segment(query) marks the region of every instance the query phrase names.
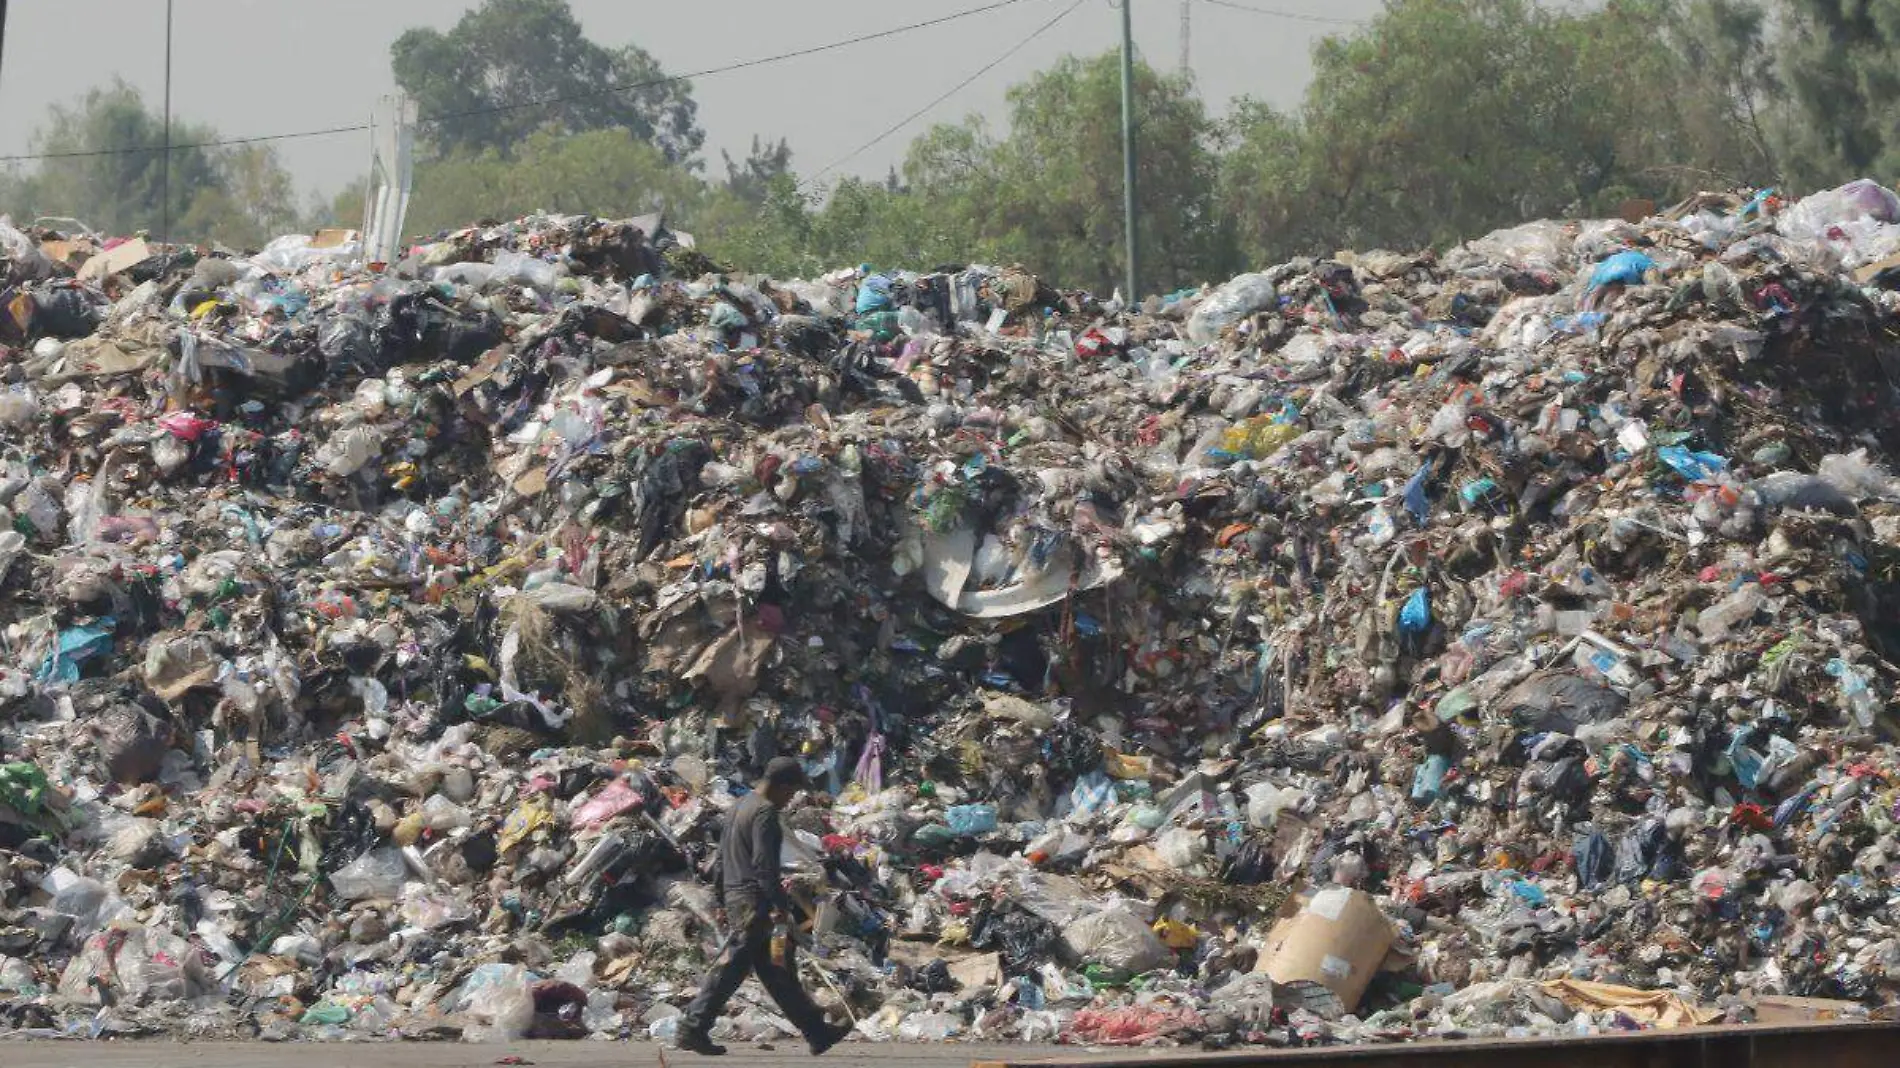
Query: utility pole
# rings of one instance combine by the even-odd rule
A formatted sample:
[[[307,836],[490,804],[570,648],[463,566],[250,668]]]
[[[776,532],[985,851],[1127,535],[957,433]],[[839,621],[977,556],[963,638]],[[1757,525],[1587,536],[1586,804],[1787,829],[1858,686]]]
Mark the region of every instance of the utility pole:
[[[1184,76],[1191,74],[1191,55],[1190,51],[1191,33],[1191,14],[1193,0],[1180,0],[1180,25],[1179,34],[1180,38],[1179,73]]]
[[[1122,50],[1121,54],[1122,120],[1124,167],[1125,285],[1124,298],[1128,306],[1136,305],[1141,299],[1138,284],[1139,251],[1137,229],[1136,196],[1136,127],[1134,109],[1134,49],[1132,27],[1132,0],[1120,0],[1122,12]]]
[[[166,0],[165,65],[163,104],[163,157],[161,167],[161,225],[158,237],[162,248],[170,241],[170,215],[171,123],[172,115],[171,100],[172,78],[173,10],[173,0]],[[164,260],[169,265],[169,252]]]
[[[0,59],[3,59],[4,49],[4,41],[8,10],[8,0],[0,0]]]

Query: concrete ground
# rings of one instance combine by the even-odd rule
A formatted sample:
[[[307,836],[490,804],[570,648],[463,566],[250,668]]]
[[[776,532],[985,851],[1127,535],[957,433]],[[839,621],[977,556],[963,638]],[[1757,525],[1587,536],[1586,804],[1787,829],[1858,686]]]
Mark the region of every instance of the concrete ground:
[[[780,1042],[768,1051],[753,1045],[732,1045],[727,1057],[712,1059],[666,1050],[652,1043],[528,1042],[489,1046],[454,1043],[179,1043],[161,1040],[0,1042],[0,1064],[8,1068],[489,1068],[514,1055],[543,1068],[590,1066],[642,1068],[664,1064],[668,1068],[774,1068],[797,1065],[831,1068],[967,1068],[973,1060],[1077,1053],[1074,1047],[1004,1046],[954,1043],[914,1044],[847,1042],[816,1061],[799,1041]]]

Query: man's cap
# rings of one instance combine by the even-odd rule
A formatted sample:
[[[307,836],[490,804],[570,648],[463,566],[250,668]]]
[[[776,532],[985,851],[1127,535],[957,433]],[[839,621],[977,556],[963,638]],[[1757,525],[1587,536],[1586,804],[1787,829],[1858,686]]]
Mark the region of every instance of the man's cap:
[[[762,782],[769,786],[801,788],[806,785],[807,779],[804,769],[798,761],[789,757],[775,757],[766,764]]]

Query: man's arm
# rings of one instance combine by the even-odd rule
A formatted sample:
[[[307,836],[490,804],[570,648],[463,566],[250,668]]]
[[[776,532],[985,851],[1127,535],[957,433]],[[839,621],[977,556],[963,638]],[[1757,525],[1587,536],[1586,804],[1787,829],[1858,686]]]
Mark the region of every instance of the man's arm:
[[[754,861],[757,881],[771,907],[790,912],[789,903],[785,897],[782,884],[781,859],[783,844],[782,830],[777,810],[769,806],[761,806],[754,828]]]

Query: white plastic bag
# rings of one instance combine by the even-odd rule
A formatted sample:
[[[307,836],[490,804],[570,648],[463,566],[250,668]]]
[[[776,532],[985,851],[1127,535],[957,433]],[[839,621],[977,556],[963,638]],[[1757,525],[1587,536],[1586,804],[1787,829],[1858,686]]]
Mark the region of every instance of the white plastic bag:
[[[456,1001],[467,1021],[464,1031],[464,1041],[475,1043],[511,1041],[525,1036],[534,1022],[533,977],[524,966],[494,963],[479,966],[463,986]]]
[[[1097,963],[1109,968],[1136,974],[1144,973],[1173,963],[1174,956],[1153,932],[1148,923],[1126,901],[1117,903],[1076,920],[1064,929],[1062,943],[1074,960],[1083,963]]]
[[[494,272],[490,284],[512,284],[529,286],[542,291],[551,290],[558,282],[562,274],[555,264],[522,253],[510,251],[499,251],[494,258]]]
[[[1865,447],[1851,453],[1827,455],[1820,461],[1817,472],[1821,478],[1854,500],[1873,498],[1892,501],[1900,499],[1900,480],[1869,459]]]
[[[1169,828],[1156,838],[1154,848],[1164,863],[1176,870],[1190,868],[1204,857],[1206,852],[1206,842],[1201,834],[1181,828]]]
[[[1265,274],[1251,273],[1238,276],[1214,291],[1198,305],[1188,320],[1187,331],[1190,342],[1201,345],[1213,343],[1227,327],[1249,316],[1272,307],[1277,297],[1277,290]]]
[[[407,866],[400,851],[394,848],[386,847],[368,852],[330,875],[330,881],[338,896],[345,900],[381,899],[394,900],[399,896],[408,877]]]
[[[1493,232],[1454,249],[1446,263],[1455,270],[1473,266],[1502,265],[1522,270],[1552,272],[1564,268],[1571,256],[1572,241],[1561,222],[1540,220]]]

